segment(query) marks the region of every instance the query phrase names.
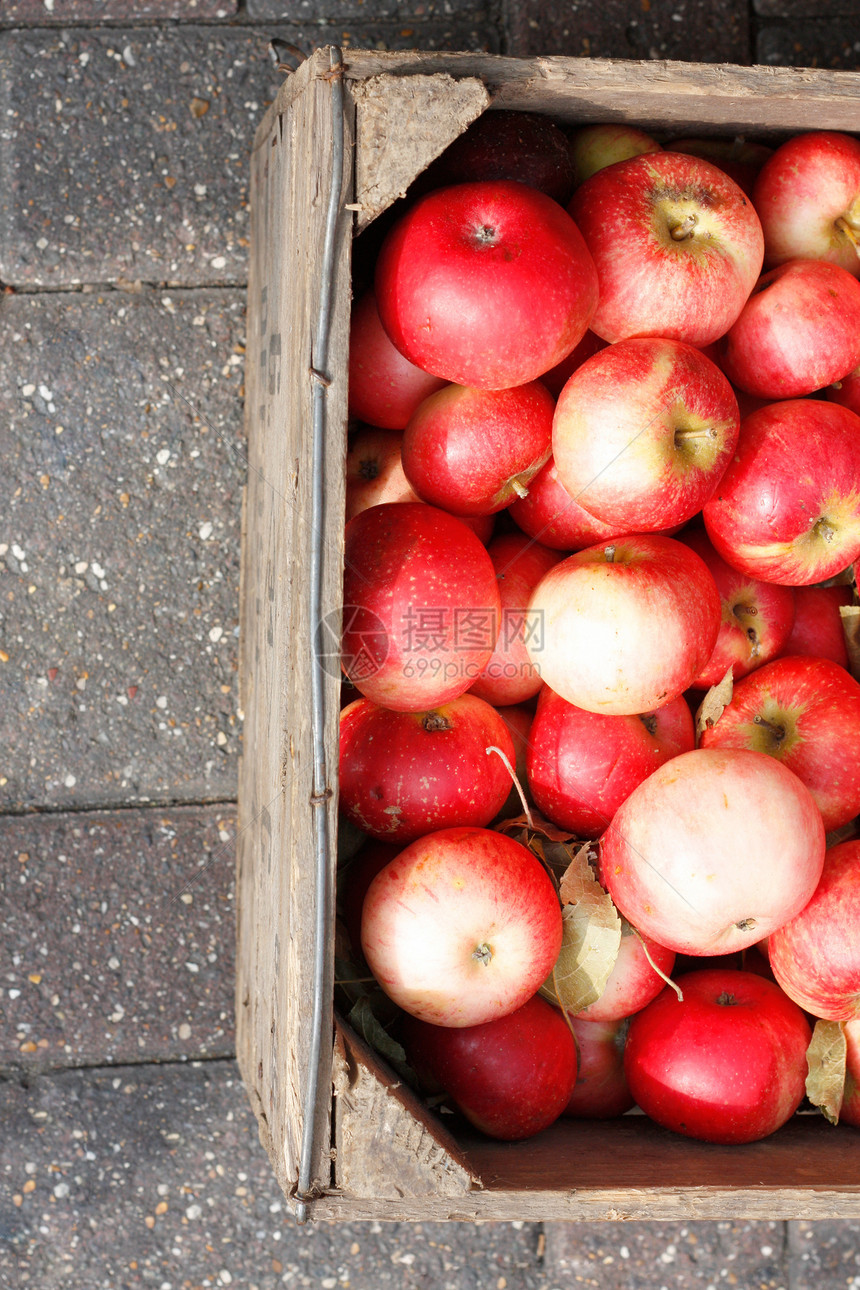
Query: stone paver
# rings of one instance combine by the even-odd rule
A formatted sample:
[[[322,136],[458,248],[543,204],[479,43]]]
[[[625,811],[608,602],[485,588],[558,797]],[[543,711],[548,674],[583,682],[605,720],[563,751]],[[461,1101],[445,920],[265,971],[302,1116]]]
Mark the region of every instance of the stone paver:
[[[285,1285],[362,1290],[504,1290],[538,1290],[548,1284],[539,1263],[538,1227],[524,1224],[359,1224],[297,1228],[276,1186],[234,1063],[217,1061],[195,1065],[141,1066],[102,1071],[69,1072],[0,1087],[0,1284],[42,1290],[124,1290],[236,1286],[244,1290],[274,1290]]]
[[[765,64],[802,67],[806,66],[854,71],[860,68],[860,14],[855,7],[851,18],[829,21],[796,21],[787,26],[769,25],[761,28],[756,38],[756,61]]]
[[[54,23],[68,24],[73,22],[126,21],[148,19],[174,19],[192,21],[232,17],[237,12],[237,0],[3,0],[0,17],[3,23],[40,25]]]
[[[192,807],[162,811],[151,809],[0,818],[0,1069],[25,1069],[223,1056],[234,1054],[234,926],[233,885],[235,813],[231,808]]]
[[[458,18],[482,28],[490,27],[493,21],[487,4],[468,0],[373,0],[372,6],[365,0],[246,0],[246,15],[252,19],[272,19],[305,23],[314,21],[335,22],[345,19],[367,21],[370,17],[374,21],[385,19],[413,20],[417,21],[436,18]],[[422,47],[420,39],[421,29],[416,28],[417,46]]]
[[[0,809],[234,799],[239,738],[237,675],[239,525],[245,462],[240,416],[245,301],[237,292],[50,294],[3,297],[0,307],[0,665]]]
[[[781,1222],[663,1222],[615,1224],[546,1223],[546,1264],[549,1281],[561,1290],[565,1287],[598,1287],[602,1290],[708,1290],[726,1286],[754,1287],[758,1290],[787,1290],[789,1279],[785,1224]]]
[[[244,283],[247,271],[247,209],[249,154],[255,128],[283,79],[269,56],[269,39],[277,35],[307,52],[329,42],[377,47],[499,48],[496,30],[457,16],[413,25],[377,23],[349,29],[340,24],[297,27],[158,27],[6,31],[0,38],[0,281],[14,285],[62,287],[124,280],[189,285]]]
[[[775,17],[788,19],[805,18],[823,19],[845,17],[857,17],[858,8],[855,0],[753,0],[753,7],[756,14],[765,17]]]
[[[791,1290],[860,1290],[860,1223],[853,1222],[820,1221],[815,1223],[803,1222],[788,1223],[788,1241],[792,1269]]]
[[[599,6],[587,0],[524,0],[509,9],[510,53],[520,56],[557,54],[628,59],[671,59],[692,61],[749,63],[750,59],[748,16],[745,4],[726,5],[725,0],[675,0],[669,3],[643,3],[639,0],[606,0]]]

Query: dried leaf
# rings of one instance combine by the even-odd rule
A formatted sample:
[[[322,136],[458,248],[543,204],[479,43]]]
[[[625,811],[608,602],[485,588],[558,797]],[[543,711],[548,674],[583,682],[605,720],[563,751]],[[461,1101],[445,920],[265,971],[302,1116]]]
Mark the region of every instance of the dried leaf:
[[[388,1032],[374,1013],[371,997],[363,997],[358,999],[350,1011],[347,1018],[349,1023],[376,1051],[380,1053],[407,1083],[415,1087],[418,1081],[414,1070],[409,1066],[404,1048]]]
[[[713,727],[717,722],[725,709],[731,701],[733,690],[733,671],[731,665],[721,680],[707,692],[696,714],[696,732],[697,744],[704,731]]]
[[[552,972],[540,991],[548,999],[573,1014],[597,1000],[603,992],[619,952],[622,928],[621,920],[609,895],[599,885],[588,862],[588,853],[593,844],[587,843],[577,850],[562,880],[561,886],[563,929],[562,948]]]
[[[849,659],[849,670],[854,679],[860,679],[860,606],[854,605],[838,606]]]
[[[570,840],[575,836],[568,831],[563,830],[546,820],[535,811],[531,811],[531,819],[524,814],[500,821],[494,826],[495,830],[507,834],[513,834],[519,831],[528,830],[546,838],[551,841],[565,842]]]
[[[808,1098],[832,1124],[837,1125],[843,1099],[846,1073],[847,1045],[843,1022],[819,1019],[816,1023],[807,1053],[808,1074],[806,1081],[806,1093]]]

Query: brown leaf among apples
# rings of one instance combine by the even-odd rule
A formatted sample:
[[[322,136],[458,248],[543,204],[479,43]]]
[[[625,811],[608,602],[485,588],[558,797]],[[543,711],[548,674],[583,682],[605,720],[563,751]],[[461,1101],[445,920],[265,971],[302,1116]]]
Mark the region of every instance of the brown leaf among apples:
[[[571,833],[561,829],[532,810],[529,815],[523,814],[508,819],[502,820],[493,826],[499,832],[512,835],[522,831],[535,833],[553,842],[568,842],[575,836]]]
[[[808,1074],[806,1081],[806,1093],[808,1098],[832,1124],[837,1125],[843,1100],[846,1072],[847,1046],[843,1022],[819,1019],[816,1023],[807,1053]]]
[[[374,1011],[374,999],[372,995],[359,998],[353,1006],[347,1016],[347,1021],[371,1046],[385,1058],[407,1084],[417,1088],[418,1082],[416,1074],[408,1062],[405,1050],[400,1043],[390,1035]]]
[[[721,680],[707,692],[696,714],[696,737],[697,745],[704,731],[713,727],[721,717],[723,712],[731,701],[733,692],[733,670],[731,665]]]
[[[849,671],[855,680],[860,680],[860,606],[853,605],[838,606],[849,659]]]
[[[573,1015],[599,998],[603,992],[619,952],[622,928],[621,920],[610,897],[597,881],[587,858],[593,843],[586,843],[576,851],[561,881],[560,895],[563,902],[563,939],[560,953],[552,972],[540,990],[544,996]]]

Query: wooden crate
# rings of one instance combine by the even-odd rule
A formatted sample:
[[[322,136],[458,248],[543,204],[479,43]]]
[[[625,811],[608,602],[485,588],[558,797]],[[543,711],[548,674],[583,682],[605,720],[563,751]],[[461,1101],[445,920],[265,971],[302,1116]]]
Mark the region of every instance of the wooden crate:
[[[342,94],[346,149],[339,220],[333,239],[334,290],[326,394],[322,616],[331,642],[337,639],[340,610],[352,238],[406,190],[414,177],[486,108],[540,111],[569,122],[629,121],[662,135],[705,133],[775,140],[811,128],[860,132],[860,76],[843,72],[551,58],[523,60],[477,55],[347,51],[343,77],[331,74],[332,51],[320,50],[288,79],[260,127],[254,148],[246,396],[249,472],[244,511],[241,625],[241,685],[245,717],[237,885],[237,1038],[239,1063],[274,1170],[288,1198],[296,1198],[307,1092],[316,1077],[313,1141],[308,1140],[313,1217],[327,1220],[799,1218],[860,1217],[860,1133],[802,1115],[763,1143],[729,1148],[686,1141],[635,1115],[604,1124],[564,1121],[527,1143],[501,1144],[473,1135],[456,1141],[371,1050],[333,1016],[333,919],[327,914],[319,966],[323,981],[322,1046],[315,1064],[312,1044],[317,896],[313,815],[323,809],[334,838],[339,696],[338,668],[329,667],[324,684],[327,793],[314,795],[310,678],[313,631],[308,609],[311,560],[311,429],[317,379],[312,370],[338,94]],[[330,909],[334,885],[333,860],[322,882]]]

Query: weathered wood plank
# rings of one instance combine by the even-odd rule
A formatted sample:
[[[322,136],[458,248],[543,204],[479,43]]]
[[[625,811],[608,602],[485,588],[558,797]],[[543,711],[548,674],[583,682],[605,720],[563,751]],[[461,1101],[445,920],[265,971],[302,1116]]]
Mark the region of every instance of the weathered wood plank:
[[[254,155],[252,247],[246,399],[249,457],[241,610],[244,740],[240,785],[237,898],[237,1042],[240,1064],[278,1178],[287,1193],[296,1185],[304,1119],[303,1101],[308,1084],[314,952],[314,845],[310,683],[312,640],[318,625],[309,622],[312,408],[311,357],[320,290],[320,272],[331,159],[332,117],[331,83],[322,76],[327,64],[318,59],[304,89],[273,122],[269,141]],[[342,573],[351,217],[343,213],[339,228],[328,392],[323,612],[338,637]],[[328,982],[314,1174],[324,1186],[330,1180],[331,986]],[[340,674],[335,667],[327,678],[327,764],[336,769]],[[336,838],[335,799],[327,804],[331,837]],[[351,199],[351,173],[346,174],[341,201]],[[347,157],[351,138],[351,110],[347,101]],[[333,894],[334,860],[328,882]]]

